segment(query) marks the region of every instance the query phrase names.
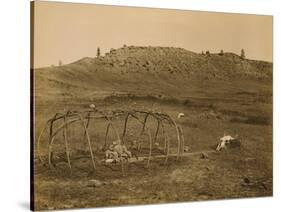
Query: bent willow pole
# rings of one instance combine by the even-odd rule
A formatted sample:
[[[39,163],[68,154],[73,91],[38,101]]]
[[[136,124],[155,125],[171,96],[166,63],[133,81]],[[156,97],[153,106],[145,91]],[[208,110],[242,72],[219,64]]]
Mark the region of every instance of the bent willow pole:
[[[53,151],[55,139],[59,133],[62,133],[64,143],[67,162],[69,168],[72,174],[72,166],[70,156],[70,148],[68,138],[68,130],[69,126],[76,122],[80,122],[82,126],[84,133],[83,133],[89,148],[92,164],[94,171],[97,170],[95,158],[90,136],[89,131],[91,119],[99,120],[98,119],[104,120],[107,123],[106,128],[103,149],[106,149],[110,128],[112,129],[118,141],[123,145],[125,144],[126,133],[128,129],[128,123],[131,119],[136,121],[141,124],[141,128],[136,140],[138,146],[140,151],[140,145],[139,141],[144,134],[146,134],[149,148],[146,167],[149,167],[152,157],[153,143],[155,144],[158,139],[160,143],[163,137],[163,153],[165,156],[165,163],[167,163],[170,154],[171,142],[173,142],[172,136],[170,135],[166,129],[169,125],[176,135],[176,140],[175,140],[177,151],[177,159],[183,154],[184,148],[184,135],[182,127],[175,122],[168,114],[158,112],[134,110],[130,111],[121,111],[119,110],[106,112],[96,110],[74,111],[68,111],[64,113],[57,113],[50,119],[46,122],[38,137],[36,150],[41,163],[45,165],[41,151],[41,143],[45,134],[49,128],[48,143],[47,141],[48,149],[48,161],[49,167],[53,167]],[[121,118],[124,120],[122,136],[120,138],[119,132],[113,121]],[[124,174],[123,160],[121,160],[122,172]],[[159,131],[162,131],[162,136],[159,135]]]
[[[107,145],[107,139],[109,132],[110,127],[112,128],[115,133],[117,140],[120,141],[120,137],[118,132],[116,128],[112,122],[110,121],[109,120],[107,126],[106,131],[104,145],[104,149]]]
[[[70,153],[68,143],[67,127],[66,125],[63,129],[63,134],[65,145],[66,155],[68,163],[68,165],[70,169],[71,173],[72,171],[72,169],[70,159]],[[66,123],[66,114],[64,118],[64,123]]]

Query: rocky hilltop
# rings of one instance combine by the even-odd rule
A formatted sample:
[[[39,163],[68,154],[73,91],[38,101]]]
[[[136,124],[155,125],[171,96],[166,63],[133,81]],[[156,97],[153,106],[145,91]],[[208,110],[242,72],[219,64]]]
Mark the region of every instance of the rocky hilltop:
[[[71,98],[77,96],[92,97],[90,98],[105,96],[109,93],[115,92],[154,93],[163,93],[171,95],[176,94],[183,94],[188,90],[200,89],[199,85],[209,82],[214,82],[215,84],[236,82],[243,81],[255,82],[264,81],[272,81],[272,63],[246,59],[242,59],[240,56],[233,53],[224,53],[200,54],[189,51],[182,48],[166,47],[147,47],[125,46],[118,49],[112,49],[103,56],[93,58],[87,57],[66,65],[41,68],[35,70],[35,96],[45,98]]]

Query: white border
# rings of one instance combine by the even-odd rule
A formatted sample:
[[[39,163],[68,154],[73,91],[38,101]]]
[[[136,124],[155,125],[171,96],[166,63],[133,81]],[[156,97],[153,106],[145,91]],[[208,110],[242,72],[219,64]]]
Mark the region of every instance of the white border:
[[[0,65],[1,75],[0,79],[1,103],[1,116],[5,118],[1,120],[1,128],[0,181],[0,211],[24,211],[28,210],[29,195],[29,82],[29,0],[11,0],[0,2],[0,17],[1,28],[0,39],[1,61]],[[132,210],[139,212],[145,210],[151,211],[155,210],[168,211],[172,210],[181,211],[218,211],[237,212],[238,210],[249,211],[263,211],[270,210],[277,211],[280,199],[280,160],[278,156],[280,152],[280,131],[278,132],[280,125],[280,95],[278,95],[280,88],[280,50],[281,42],[277,39],[281,37],[280,29],[281,25],[280,18],[280,6],[277,0],[193,0],[121,0],[73,0],[70,2],[85,3],[94,3],[110,5],[120,5],[178,9],[208,11],[241,13],[274,15],[274,39],[274,58],[274,198],[259,198],[218,201],[196,202],[162,205],[125,207],[109,208],[114,211],[127,212]],[[86,211],[103,211],[108,209],[89,209]]]

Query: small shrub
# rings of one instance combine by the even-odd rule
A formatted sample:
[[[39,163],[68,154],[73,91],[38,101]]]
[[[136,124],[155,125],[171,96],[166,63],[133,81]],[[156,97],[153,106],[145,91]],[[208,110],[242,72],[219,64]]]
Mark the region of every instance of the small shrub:
[[[192,101],[188,99],[186,99],[183,104],[186,106],[191,106],[192,105]]]

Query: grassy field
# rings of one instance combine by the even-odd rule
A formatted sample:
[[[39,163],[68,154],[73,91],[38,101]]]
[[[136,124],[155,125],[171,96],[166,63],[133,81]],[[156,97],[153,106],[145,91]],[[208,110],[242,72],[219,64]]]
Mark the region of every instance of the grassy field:
[[[213,80],[197,81],[187,81],[185,86],[176,90],[177,85],[163,89],[143,84],[139,87],[128,84],[123,85],[122,89],[115,89],[115,93],[95,90],[94,95],[82,95],[74,97],[64,96],[62,100],[54,101],[41,98],[36,98],[35,125],[35,141],[45,122],[57,112],[62,112],[66,110],[86,110],[94,102],[98,109],[109,111],[119,109],[126,110],[135,109],[159,111],[165,112],[175,119],[179,112],[183,112],[186,116],[177,121],[183,128],[186,145],[190,147],[190,152],[198,153],[185,157],[178,161],[171,157],[165,165],[163,159],[156,159],[152,161],[150,167],[146,168],[146,161],[125,164],[125,176],[121,173],[120,164],[106,166],[101,163],[97,163],[97,172],[93,173],[88,149],[81,125],[75,124],[68,128],[73,170],[71,175],[67,165],[62,136],[58,136],[55,145],[54,162],[57,168],[51,169],[39,163],[36,150],[34,159],[35,167],[35,201],[36,209],[46,209],[98,207],[126,205],[221,199],[251,197],[272,196],[272,80],[243,80],[233,81]],[[102,159],[105,154],[98,149],[103,143],[106,124],[102,121],[96,121],[89,126],[92,144],[96,158]],[[232,135],[238,134],[242,144],[241,148],[230,149],[220,152],[210,152],[217,144],[224,133]],[[127,140],[132,141],[141,127],[137,122],[131,122]],[[43,155],[47,155],[47,133],[43,137],[41,148]],[[121,135],[122,132],[122,120],[114,121]],[[175,144],[176,134],[170,129],[171,142]],[[151,121],[149,125],[153,134],[155,131],[155,124]],[[109,141],[113,141],[115,137],[111,132]],[[202,157],[201,152],[206,152],[207,158]],[[158,138],[161,147],[163,136]],[[116,95],[116,91],[122,91],[121,95]],[[100,184],[96,185],[93,180],[97,180]],[[141,154],[146,155],[145,149]],[[146,141],[147,137],[141,138]]]
[[[101,148],[104,142],[106,122],[99,119],[90,123],[89,133],[98,169],[93,173],[89,148],[80,122],[68,126],[68,133],[72,173],[67,164],[63,136],[59,133],[54,143],[54,169],[42,165],[38,159],[38,153],[35,148],[34,171],[35,209],[47,209],[101,207],[118,205],[158,203],[266,196],[272,196],[272,63],[261,61],[243,59],[232,53],[204,55],[191,52],[181,48],[165,47],[139,47],[129,46],[114,50],[104,56],[93,58],[84,58],[68,65],[35,69],[35,136],[35,142],[45,123],[57,113],[63,113],[68,110],[88,110],[90,104],[95,104],[98,110],[110,112],[116,110],[147,110],[167,113],[182,127],[186,145],[191,153],[179,160],[171,157],[165,165],[163,158],[152,160],[147,169],[146,160],[133,163],[125,163],[123,174],[120,164],[106,165],[100,161],[106,156]],[[241,147],[219,152],[213,151],[223,134],[238,135],[241,142]],[[126,143],[128,149],[133,150],[129,144],[136,139],[140,131],[140,123],[129,121]],[[40,149],[46,163],[48,151],[48,132],[43,135]],[[171,139],[171,152],[176,152],[177,144],[175,129],[165,127]],[[163,154],[164,137],[160,135],[157,140],[159,146],[153,144],[153,155]],[[145,135],[140,138],[143,144],[142,151],[135,153],[139,156],[148,156],[148,137]],[[112,120],[122,135],[124,118]],[[156,130],[156,122],[150,119],[148,124],[153,136]],[[110,131],[109,142],[116,140],[114,133]],[[185,113],[184,118],[177,119],[178,113]],[[59,122],[53,128],[59,127]]]

